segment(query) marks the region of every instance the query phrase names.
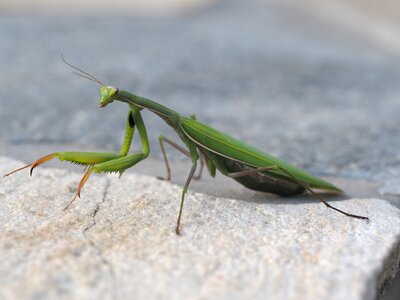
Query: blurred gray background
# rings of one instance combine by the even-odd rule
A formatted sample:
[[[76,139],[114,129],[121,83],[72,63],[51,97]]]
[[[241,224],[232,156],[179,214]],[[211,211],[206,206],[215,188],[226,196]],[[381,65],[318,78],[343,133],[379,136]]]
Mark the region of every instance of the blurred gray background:
[[[400,126],[400,3],[391,0],[379,1],[310,0],[304,1],[221,0],[115,1],[21,1],[2,0],[0,6],[0,153],[29,162],[41,155],[60,150],[79,150],[118,151],[122,141],[127,107],[119,103],[98,109],[98,85],[73,75],[60,58],[61,53],[72,63],[88,71],[104,82],[155,100],[185,115],[196,114],[198,119],[320,176],[338,177],[342,180],[358,180],[379,187],[378,192],[398,205],[400,190]],[[144,116],[152,146],[152,163],[143,170],[139,164],[133,171],[155,174],[164,172],[157,140],[160,133],[178,140],[169,128],[152,114],[145,111]],[[170,150],[170,156],[178,162],[186,158]],[[397,284],[386,296],[396,298],[394,289],[400,289]]]

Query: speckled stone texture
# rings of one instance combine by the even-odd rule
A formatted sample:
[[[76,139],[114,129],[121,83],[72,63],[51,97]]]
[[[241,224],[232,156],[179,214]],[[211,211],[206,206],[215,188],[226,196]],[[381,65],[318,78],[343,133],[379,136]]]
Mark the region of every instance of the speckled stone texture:
[[[178,210],[181,187],[143,175],[125,174],[119,181],[117,176],[93,176],[85,187],[81,197],[69,211],[63,212],[63,208],[73,196],[81,175],[65,170],[40,168],[31,179],[26,171],[0,180],[0,198],[2,205],[0,212],[0,298],[5,299],[261,299],[372,299],[393,274],[399,259],[400,210],[385,201],[378,199],[352,199],[334,202],[337,207],[369,216],[370,222],[348,218],[326,208],[316,201],[286,200],[260,193],[250,201],[214,197],[199,193],[189,193],[184,210],[181,237],[173,233]],[[0,161],[0,174],[23,164],[3,157]]]

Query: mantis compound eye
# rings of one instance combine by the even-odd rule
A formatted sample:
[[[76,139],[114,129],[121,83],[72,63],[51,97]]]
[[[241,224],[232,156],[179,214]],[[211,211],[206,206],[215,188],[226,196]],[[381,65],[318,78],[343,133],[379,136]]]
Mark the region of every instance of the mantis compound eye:
[[[115,97],[119,90],[116,88],[112,86],[103,86],[100,91],[100,97],[99,106],[102,107],[103,107],[110,103],[114,101]]]

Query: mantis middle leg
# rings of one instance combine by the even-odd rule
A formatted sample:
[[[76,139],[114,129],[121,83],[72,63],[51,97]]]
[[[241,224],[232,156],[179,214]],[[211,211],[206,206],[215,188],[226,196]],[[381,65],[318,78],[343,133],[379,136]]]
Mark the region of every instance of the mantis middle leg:
[[[175,230],[177,235],[180,235],[179,226],[180,228],[180,222],[182,214],[185,197],[186,194],[190,183],[192,179],[196,169],[197,163],[197,161],[199,158],[198,152],[196,146],[192,141],[188,142],[190,156],[192,160],[192,166],[182,192],[181,201],[178,217],[177,222],[176,230]]]
[[[190,152],[186,150],[186,149],[160,134],[159,138],[159,142],[160,146],[163,156],[167,172],[167,177],[165,178],[161,177],[157,177],[160,179],[170,181],[171,179],[171,170],[164,145],[164,143],[166,143],[185,155],[190,158],[191,157]],[[201,177],[203,171],[204,165],[204,158],[201,153],[200,155],[199,153],[200,161],[200,167],[199,172],[197,175],[193,175],[193,179],[198,181]]]

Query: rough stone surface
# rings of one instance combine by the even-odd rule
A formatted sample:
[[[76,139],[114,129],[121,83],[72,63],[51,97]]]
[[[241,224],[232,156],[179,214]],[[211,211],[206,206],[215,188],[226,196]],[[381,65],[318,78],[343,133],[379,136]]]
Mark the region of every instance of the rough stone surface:
[[[74,194],[80,175],[66,170],[40,168],[31,179],[26,171],[1,180],[0,195],[2,206],[0,213],[0,299],[128,299],[264,299],[270,297],[274,299],[374,299],[376,293],[393,275],[399,259],[400,210],[381,199],[352,199],[335,203],[339,208],[370,216],[370,222],[351,219],[327,209],[320,203],[298,199],[285,200],[259,193],[252,199],[247,201],[209,196],[199,193],[188,193],[183,217],[182,236],[177,236],[174,232],[181,187],[143,175],[125,174],[119,181],[117,176],[96,176],[90,179],[81,197],[69,211],[61,211]],[[22,163],[1,157],[0,162],[0,173],[19,167]]]

